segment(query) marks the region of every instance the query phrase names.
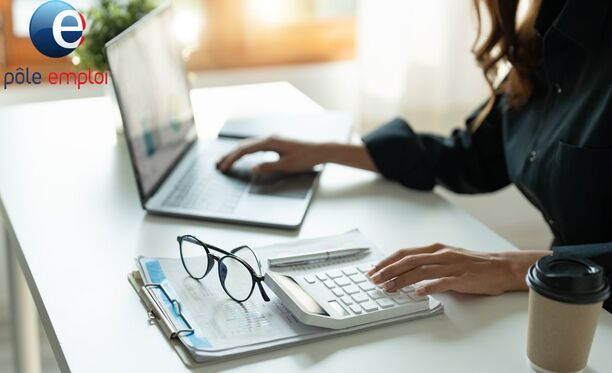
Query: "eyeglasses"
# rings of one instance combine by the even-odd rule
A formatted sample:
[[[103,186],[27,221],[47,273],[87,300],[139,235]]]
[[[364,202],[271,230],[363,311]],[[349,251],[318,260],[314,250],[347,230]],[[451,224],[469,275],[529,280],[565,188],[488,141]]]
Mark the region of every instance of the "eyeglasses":
[[[243,302],[251,297],[256,283],[258,287],[262,297],[267,303],[270,299],[263,288],[262,282],[264,278],[259,258],[249,246],[241,246],[234,249],[229,252],[201,241],[193,235],[177,236],[182,263],[189,276],[198,281],[203,279],[211,270],[216,260],[218,264],[218,271],[220,283],[227,295],[237,302]],[[210,251],[215,251],[224,255],[222,256],[213,255]]]

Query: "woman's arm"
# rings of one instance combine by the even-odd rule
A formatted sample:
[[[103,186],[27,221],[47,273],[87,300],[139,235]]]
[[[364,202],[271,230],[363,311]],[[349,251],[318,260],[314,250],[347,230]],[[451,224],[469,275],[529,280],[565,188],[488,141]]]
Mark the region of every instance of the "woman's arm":
[[[603,267],[608,280],[612,282],[612,243],[603,243],[554,247],[552,251],[519,251],[496,253],[478,252],[455,248],[440,244],[417,248],[401,249],[379,263],[368,273],[374,283],[380,284],[384,283],[387,290],[392,291],[425,280],[431,280],[416,289],[419,296],[451,290],[463,293],[495,295],[510,291],[527,290],[525,279],[528,268],[541,257],[547,255],[588,259]],[[612,299],[608,299],[602,307],[612,313]]]
[[[372,281],[378,284],[385,283],[385,290],[394,291],[424,280],[432,280],[417,288],[418,295],[424,295],[452,290],[463,293],[495,295],[510,291],[527,290],[525,279],[528,268],[542,256],[551,255],[551,251],[522,251],[495,253],[476,252],[447,246],[442,244],[436,244],[424,247],[399,250],[392,255],[382,261],[369,272]]]
[[[378,170],[371,157],[366,147],[362,144],[357,145],[335,144],[323,144],[319,146],[319,150],[323,155],[325,162],[335,163],[357,168],[378,172]]]
[[[239,147],[221,159],[216,165],[221,172],[228,172],[234,163],[244,155],[260,151],[276,151],[280,156],[278,161],[262,164],[254,167],[253,172],[298,172],[310,170],[316,164],[332,162],[379,172],[387,178],[398,181],[407,187],[424,190],[431,190],[437,183],[457,193],[472,193],[489,192],[502,188],[510,183],[506,167],[502,132],[501,113],[503,106],[502,100],[498,99],[496,104],[477,131],[472,133],[469,129],[456,129],[449,137],[415,133],[406,122],[399,118],[392,121],[364,137],[364,145],[329,144],[317,144],[273,138],[245,142]],[[478,108],[465,122],[471,122],[482,108]]]

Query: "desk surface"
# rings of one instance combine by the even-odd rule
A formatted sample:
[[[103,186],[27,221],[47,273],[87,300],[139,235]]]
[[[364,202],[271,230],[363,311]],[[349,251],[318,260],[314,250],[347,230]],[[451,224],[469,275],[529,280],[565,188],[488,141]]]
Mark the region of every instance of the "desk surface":
[[[31,290],[60,367],[75,372],[178,372],[187,370],[156,327],[148,324],[144,309],[126,279],[137,255],[177,256],[176,235],[190,233],[227,248],[246,243],[257,245],[286,240],[339,233],[357,227],[386,251],[438,241],[476,250],[493,251],[514,249],[511,245],[474,219],[435,194],[410,191],[367,172],[336,166],[326,167],[318,192],[300,231],[288,231],[148,216],[140,207],[125,144],[117,143],[109,114],[110,103],[105,97],[8,107],[0,110],[0,196],[9,227],[18,242],[16,253]],[[435,317],[207,366],[206,372],[224,370],[273,372],[308,371],[408,371],[429,372],[454,371],[513,372],[528,371],[525,359],[527,293],[513,293],[495,297],[482,297],[447,294],[438,297],[446,304],[446,314]],[[198,130],[206,137],[214,135],[228,115],[275,111],[312,111],[321,109],[314,102],[286,83],[195,90],[193,104],[208,111],[196,112],[196,118],[205,125]],[[610,369],[609,347],[612,343],[612,316],[603,311],[590,358],[589,372],[603,372]]]

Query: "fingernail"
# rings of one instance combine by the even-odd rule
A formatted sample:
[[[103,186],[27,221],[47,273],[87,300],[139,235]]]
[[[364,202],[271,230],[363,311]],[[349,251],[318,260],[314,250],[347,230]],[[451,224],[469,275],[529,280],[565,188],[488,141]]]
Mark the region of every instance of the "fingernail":
[[[381,280],[381,276],[380,273],[377,273],[372,276],[371,275],[371,280],[376,283],[377,283]]]
[[[418,295],[425,295],[426,293],[426,289],[424,287],[416,286],[415,287],[415,293]]]
[[[384,287],[386,291],[392,291],[395,287],[395,283],[394,281],[390,281],[386,283]]]

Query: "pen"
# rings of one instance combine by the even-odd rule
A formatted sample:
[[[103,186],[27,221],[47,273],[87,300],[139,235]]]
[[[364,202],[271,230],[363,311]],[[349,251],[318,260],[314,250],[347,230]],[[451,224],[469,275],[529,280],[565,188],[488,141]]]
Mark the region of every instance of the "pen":
[[[343,258],[365,253],[369,252],[370,248],[340,248],[336,249],[300,254],[288,255],[286,256],[272,257],[268,259],[268,265],[271,267],[276,267],[297,265],[308,264],[329,259]]]

